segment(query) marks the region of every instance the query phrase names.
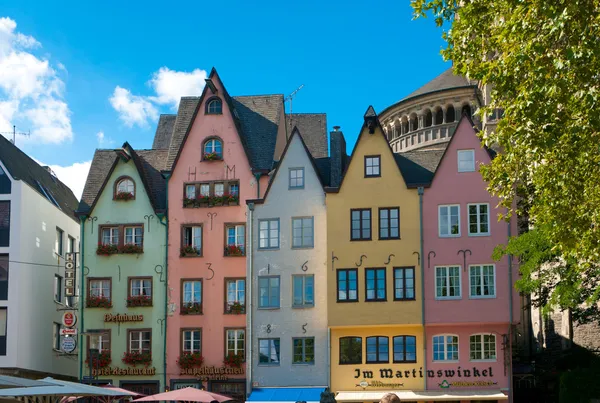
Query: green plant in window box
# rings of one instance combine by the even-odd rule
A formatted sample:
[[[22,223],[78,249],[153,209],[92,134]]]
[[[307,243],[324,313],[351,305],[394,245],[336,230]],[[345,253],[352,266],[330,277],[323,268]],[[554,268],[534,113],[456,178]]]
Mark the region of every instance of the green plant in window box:
[[[197,353],[183,352],[180,356],[177,361],[178,366],[182,369],[190,369],[196,367],[201,367],[203,363],[203,358],[201,354]]]
[[[137,296],[129,296],[127,299],[127,306],[130,307],[140,307],[151,306],[152,304],[152,298],[149,296],[143,295],[139,295]]]
[[[101,368],[108,367],[112,361],[111,356],[111,352],[108,350],[104,350],[100,352],[98,356],[93,358],[91,364],[93,369],[94,368]],[[85,362],[89,367],[90,362],[90,358],[88,357],[85,361]]]
[[[139,364],[147,367],[151,364],[152,360],[151,353],[146,353],[134,351],[132,352],[125,352],[122,358],[122,362],[128,365],[135,366]]]
[[[222,196],[223,200],[223,204],[230,205],[237,205],[238,203],[239,198],[238,197],[236,194],[229,194],[227,193]]]
[[[245,305],[239,302],[240,301],[236,301],[229,305],[229,312],[233,314],[243,314],[245,311]]]
[[[128,201],[133,199],[134,198],[134,194],[130,192],[117,192],[117,193],[115,196],[115,200],[122,201]]]
[[[233,368],[239,368],[242,364],[244,361],[244,355],[240,353],[237,354],[233,353],[229,353],[225,358],[223,362],[224,365]]]
[[[111,308],[112,306],[111,300],[109,298],[102,296],[91,296],[87,298],[86,305],[87,308]]]
[[[203,156],[203,160],[210,161],[215,161],[222,160],[222,156],[219,153],[215,152],[211,152],[209,153],[205,153]]]
[[[199,250],[193,246],[185,246],[180,249],[180,257],[189,257],[198,256],[199,254]]]
[[[183,202],[183,207],[187,207],[187,208],[191,207],[195,207],[197,201],[196,199],[184,197]]]
[[[238,245],[227,245],[225,248],[225,255],[228,256],[244,256],[245,252],[243,247]]]
[[[189,302],[187,303],[183,303],[180,312],[183,315],[193,315],[202,314],[202,307],[201,303],[195,302]]]
[[[143,247],[139,245],[133,244],[125,244],[123,247],[119,248],[119,252],[125,254],[138,254],[143,253]]]
[[[202,206],[206,206],[210,203],[211,199],[210,196],[206,195],[202,195],[197,199],[198,203],[196,206],[197,207]]]
[[[223,196],[214,196],[210,198],[211,205],[216,206],[223,205],[224,200]]]
[[[99,243],[96,251],[97,255],[102,255],[107,256],[118,253],[118,246],[114,244],[105,244]]]

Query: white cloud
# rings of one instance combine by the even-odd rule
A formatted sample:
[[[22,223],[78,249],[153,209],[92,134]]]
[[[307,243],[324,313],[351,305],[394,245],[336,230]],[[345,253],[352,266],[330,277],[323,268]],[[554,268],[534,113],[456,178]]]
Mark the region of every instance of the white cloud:
[[[51,143],[58,144],[72,139],[73,135],[70,117],[71,113],[63,98],[65,85],[48,60],[35,55],[30,51],[42,46],[35,38],[16,31],[17,23],[8,17],[2,17],[0,21],[0,131],[9,131],[14,123],[31,130],[32,137],[31,142],[36,144],[45,143]]]
[[[104,132],[101,131],[96,134],[97,140],[99,145],[102,145],[104,143],[105,135],[104,137]]]
[[[108,146],[113,144],[115,142],[110,138],[106,137],[104,132],[103,131],[99,131],[96,135],[98,146],[102,147],[103,146]]]
[[[158,106],[163,105],[170,105],[173,110],[177,109],[181,96],[200,96],[204,88],[207,75],[205,70],[198,69],[188,72],[171,70],[167,67],[161,67],[147,83],[154,90],[155,95],[146,96],[134,95],[127,89],[117,86],[109,99],[111,104],[125,124],[130,127],[137,125],[141,127],[146,127],[150,121],[158,120]]]
[[[156,120],[158,117],[158,111],[155,106],[144,97],[140,96],[132,95],[130,91],[119,86],[117,86],[109,100],[114,109],[119,113],[119,117],[127,126],[131,127],[137,124],[138,126],[142,127],[147,126],[149,120]]]

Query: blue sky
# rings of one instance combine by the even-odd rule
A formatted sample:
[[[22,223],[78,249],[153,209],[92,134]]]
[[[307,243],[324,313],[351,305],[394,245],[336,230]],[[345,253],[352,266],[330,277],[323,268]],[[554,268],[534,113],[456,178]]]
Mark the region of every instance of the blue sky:
[[[37,160],[51,165],[57,173],[79,195],[95,148],[117,147],[127,140],[136,148],[151,148],[158,113],[175,113],[179,95],[199,95],[205,73],[215,66],[231,95],[282,93],[286,95],[305,84],[294,100],[294,112],[326,112],[329,127],[341,125],[351,151],[367,107],[371,104],[380,111],[430,80],[450,66],[441,60],[440,51],[444,44],[439,30],[431,19],[414,21],[409,0],[371,1],[228,1],[200,2],[108,1],[100,2],[0,0],[0,68],[0,132],[12,130],[13,123],[22,131],[31,130],[31,138],[17,138],[17,145]]]

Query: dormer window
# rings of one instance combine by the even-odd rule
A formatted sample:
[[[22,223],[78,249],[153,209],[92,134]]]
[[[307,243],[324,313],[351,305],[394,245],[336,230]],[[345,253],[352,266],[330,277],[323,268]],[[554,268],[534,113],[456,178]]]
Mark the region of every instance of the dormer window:
[[[202,160],[210,161],[217,160],[223,160],[223,152],[222,141],[216,138],[212,138],[208,139],[204,142],[203,149],[203,153]]]
[[[365,177],[381,177],[380,166],[380,156],[365,156],[364,171]]]
[[[475,172],[475,163],[474,150],[458,150],[457,156],[458,162],[458,172]]]
[[[222,103],[221,99],[220,99],[216,97],[209,99],[206,104],[206,107],[205,114],[222,114]]]
[[[135,198],[135,184],[133,180],[127,176],[123,178],[119,178],[116,182],[114,195],[114,199],[117,200],[127,201]]]

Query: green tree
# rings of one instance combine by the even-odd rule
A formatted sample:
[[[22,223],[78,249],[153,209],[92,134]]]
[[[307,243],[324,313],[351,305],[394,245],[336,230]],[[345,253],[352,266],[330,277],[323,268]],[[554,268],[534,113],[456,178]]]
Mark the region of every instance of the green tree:
[[[575,308],[574,304],[584,299],[591,303],[598,300],[598,293],[582,289],[584,283],[597,289],[594,262],[600,262],[600,111],[599,103],[600,73],[600,0],[411,0],[415,18],[433,15],[448,45],[441,53],[446,60],[452,60],[455,71],[492,88],[489,104],[478,112],[484,117],[497,108],[504,110],[504,116],[493,133],[480,133],[485,144],[497,146],[501,151],[491,164],[482,168],[482,175],[489,185],[489,191],[499,197],[501,206],[509,208],[509,215],[522,212],[516,206],[517,194],[528,201],[530,222],[536,227],[544,227],[543,234],[551,253],[565,262],[561,280],[550,293],[549,300]],[[540,284],[523,279],[519,285],[522,290],[534,289]],[[523,238],[522,242],[533,242],[534,234]]]

